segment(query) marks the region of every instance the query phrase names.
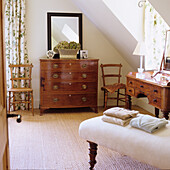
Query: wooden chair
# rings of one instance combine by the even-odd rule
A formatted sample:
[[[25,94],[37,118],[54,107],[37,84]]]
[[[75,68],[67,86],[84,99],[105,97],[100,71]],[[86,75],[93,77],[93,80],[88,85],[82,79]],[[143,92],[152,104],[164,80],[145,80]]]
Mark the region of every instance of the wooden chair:
[[[9,114],[10,112],[10,108],[12,104],[13,106],[13,110],[15,111],[16,104],[26,103],[25,104],[25,108],[27,103],[28,111],[30,108],[30,103],[32,107],[32,113],[34,116],[33,107],[33,90],[31,87],[31,83],[32,77],[31,79],[32,69],[33,65],[31,64],[26,64],[14,65],[10,64],[9,66],[11,75],[11,89],[9,89]],[[23,84],[26,84],[27,87],[23,86]],[[23,94],[25,94],[24,96],[20,96]]]
[[[125,102],[126,86],[125,84],[121,83],[120,82],[120,78],[122,77],[121,72],[122,65],[120,64],[102,64],[100,65],[102,73],[103,87],[100,89],[104,91],[104,106],[105,110],[107,107],[107,103],[108,99],[117,100],[117,106],[119,106],[119,101]],[[117,97],[109,97],[109,93],[111,93],[112,94],[116,92],[117,93]],[[111,84],[111,82],[113,82],[114,79],[117,79],[116,83]],[[120,89],[124,89],[124,92],[120,92]],[[113,73],[110,73],[110,72],[112,69]],[[108,81],[111,80],[112,78],[112,81]]]

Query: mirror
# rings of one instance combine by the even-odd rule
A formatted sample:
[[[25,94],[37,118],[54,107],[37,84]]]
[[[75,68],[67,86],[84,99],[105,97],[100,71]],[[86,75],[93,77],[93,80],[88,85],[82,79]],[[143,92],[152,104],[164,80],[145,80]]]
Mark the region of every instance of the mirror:
[[[160,67],[160,71],[163,70],[165,70],[170,71],[170,30],[168,30],[166,31],[165,40],[165,46],[162,59]]]
[[[165,56],[164,63],[165,61],[164,65],[164,69],[170,71],[170,30],[168,30],[166,31],[165,44]]]
[[[54,47],[61,41],[66,41],[71,42],[69,41],[74,41],[81,44],[81,50],[83,45],[82,42],[82,14],[80,13],[53,13],[49,12],[51,13],[47,13],[47,32],[48,38],[47,36],[48,42],[48,50],[53,50]],[[58,54],[53,58],[59,58],[59,54]],[[79,55],[78,53],[78,57],[79,59]]]

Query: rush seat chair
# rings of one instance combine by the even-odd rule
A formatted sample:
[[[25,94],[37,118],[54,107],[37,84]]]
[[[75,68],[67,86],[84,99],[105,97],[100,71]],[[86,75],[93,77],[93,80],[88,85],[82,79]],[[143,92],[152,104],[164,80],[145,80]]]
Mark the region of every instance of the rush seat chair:
[[[34,112],[33,107],[34,109],[33,102],[33,90],[31,86],[31,84],[32,76],[31,78],[32,73],[32,69],[33,65],[31,64],[26,64],[14,65],[10,64],[9,66],[11,75],[11,89],[8,90],[9,94],[9,112],[10,114],[10,109],[12,105],[13,107],[14,112],[17,104],[18,106],[22,103],[25,103],[25,108],[27,107],[29,111],[31,104],[32,109],[32,113],[34,116]]]
[[[119,106],[119,101],[125,102],[126,98],[126,85],[122,83],[120,83],[120,78],[122,77],[121,72],[122,65],[120,64],[102,64],[100,65],[102,73],[103,87],[101,87],[101,90],[104,91],[104,107],[106,110],[107,106],[108,99],[117,100],[117,106]],[[117,93],[116,97],[110,97],[109,94],[110,92],[110,94]],[[113,84],[110,82],[114,82]],[[117,79],[116,81],[114,80]],[[108,80],[109,79],[111,80]]]

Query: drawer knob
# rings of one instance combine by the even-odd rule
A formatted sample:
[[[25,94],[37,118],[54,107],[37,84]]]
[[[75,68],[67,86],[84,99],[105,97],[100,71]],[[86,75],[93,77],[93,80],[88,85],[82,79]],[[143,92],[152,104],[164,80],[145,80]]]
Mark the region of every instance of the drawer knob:
[[[69,63],[70,67],[72,64],[73,63]]]
[[[87,67],[87,64],[83,64],[82,67],[85,68]]]
[[[54,90],[58,89],[58,87],[59,86],[55,85],[53,87]]]
[[[69,72],[69,76],[70,75],[73,73]]]
[[[132,81],[129,81],[129,84],[132,84]]]
[[[53,78],[58,78],[58,74],[53,74]]]
[[[58,101],[58,98],[54,98],[53,101],[56,102]]]
[[[71,95],[70,93],[69,97],[73,96]]]
[[[157,103],[157,100],[155,99],[152,100],[154,101],[152,102]]]
[[[69,85],[72,85],[72,83],[69,83]]]
[[[84,90],[87,89],[87,85],[83,84],[82,86],[82,90],[83,88]]]
[[[129,90],[129,92],[132,92],[132,90]]]
[[[82,101],[85,102],[87,101],[86,97],[82,97]]]
[[[87,78],[87,74],[82,74],[83,79],[84,78]]]
[[[157,93],[159,91],[155,89],[154,88],[154,92]]]
[[[58,68],[58,64],[53,64],[53,68]]]
[[[145,86],[141,85],[139,86],[142,88]]]

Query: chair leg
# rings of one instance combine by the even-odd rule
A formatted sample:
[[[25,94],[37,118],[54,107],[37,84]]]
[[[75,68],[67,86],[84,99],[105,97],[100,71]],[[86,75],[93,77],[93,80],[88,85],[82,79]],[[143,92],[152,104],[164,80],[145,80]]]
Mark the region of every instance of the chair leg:
[[[13,91],[13,102],[15,102],[15,93]],[[13,109],[15,112],[15,103],[13,103]]]
[[[11,97],[11,92],[9,92],[9,112],[10,114],[10,109]]]
[[[104,95],[105,99],[104,108],[106,109],[107,108],[107,104],[108,94],[109,93],[105,92],[105,97]]]
[[[105,90],[104,93],[104,98],[103,107],[105,107]]]
[[[117,91],[117,107],[119,104],[119,88]]]
[[[31,92],[31,96],[32,106],[32,113],[34,117],[34,111],[33,98],[33,92]]]
[[[29,111],[30,107],[30,92],[28,92],[28,107],[27,105]]]

